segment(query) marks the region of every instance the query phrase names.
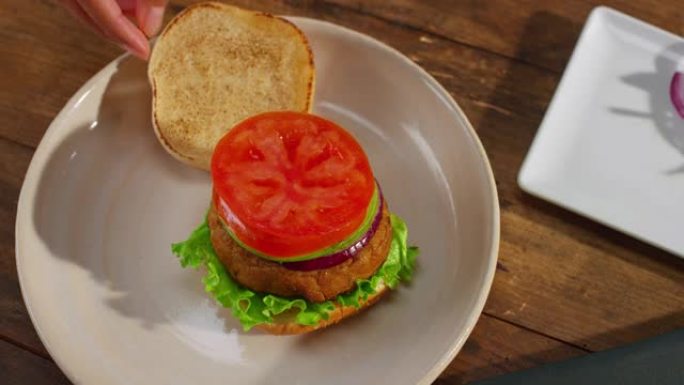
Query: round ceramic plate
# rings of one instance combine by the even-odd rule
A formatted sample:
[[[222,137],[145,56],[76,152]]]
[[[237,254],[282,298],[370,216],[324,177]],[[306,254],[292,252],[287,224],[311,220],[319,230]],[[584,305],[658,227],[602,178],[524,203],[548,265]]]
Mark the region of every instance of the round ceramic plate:
[[[301,336],[273,336],[254,331],[244,333],[228,311],[216,305],[203,291],[200,271],[182,269],[170,250],[170,243],[185,239],[202,219],[210,199],[209,174],[187,167],[166,154],[156,140],[150,121],[150,92],[146,77],[146,63],[125,56],[108,65],[80,89],[49,127],[31,163],[21,192],[16,225],[16,247],[18,271],[24,298],[34,324],[51,355],[73,382],[92,384],[380,384],[429,384],[454,357],[474,326],[486,300],[495,269],[499,231],[498,205],[493,177],[485,154],[467,118],[446,91],[429,75],[398,52],[367,36],[321,21],[293,18],[308,36],[315,55],[317,76],[315,112],[350,129],[366,150],[391,208],[408,222],[410,243],[421,247],[418,266],[412,285],[402,286],[370,310],[327,330]]]

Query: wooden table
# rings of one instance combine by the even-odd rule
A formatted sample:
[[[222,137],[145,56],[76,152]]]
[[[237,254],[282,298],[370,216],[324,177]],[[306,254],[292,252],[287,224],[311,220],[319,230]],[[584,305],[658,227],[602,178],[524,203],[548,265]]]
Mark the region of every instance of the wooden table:
[[[436,383],[457,384],[607,349],[684,327],[684,260],[523,193],[515,184],[518,171],[587,16],[597,2],[592,0],[492,0],[488,1],[352,0],[295,1],[237,0],[238,5],[280,14],[302,15],[327,20],[369,34],[398,49],[426,69],[446,87],[469,116],[491,159],[499,191],[502,221],[499,263],[490,297],[475,330],[461,352]],[[63,9],[48,0],[4,0],[0,8],[0,250],[0,373],[5,384],[44,384],[69,383],[51,359],[32,326],[21,297],[14,260],[14,224],[18,194],[31,156],[49,123],[73,93],[98,70],[122,52],[113,45],[101,41],[72,20]],[[609,5],[676,34],[684,35],[684,10],[681,0],[604,0]],[[191,1],[171,1],[167,18],[178,12]]]

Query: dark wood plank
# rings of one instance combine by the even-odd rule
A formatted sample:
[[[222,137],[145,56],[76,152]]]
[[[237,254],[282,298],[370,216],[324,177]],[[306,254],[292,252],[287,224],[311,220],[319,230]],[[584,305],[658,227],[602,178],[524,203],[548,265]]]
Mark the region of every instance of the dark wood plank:
[[[72,384],[51,360],[40,357],[0,339],[0,373],[2,376],[2,383],[8,385],[24,385],[28,384],[35,385],[47,384],[51,385],[66,384]]]
[[[460,353],[445,370],[436,384],[447,384],[451,385],[467,383],[505,373],[517,371],[547,363],[555,362],[586,354],[586,351],[524,329],[489,316],[483,315],[476,326]]]
[[[48,354],[41,343],[31,323],[25,306],[22,300],[16,271],[14,247],[14,227],[17,203],[21,184],[34,150],[0,138],[0,252],[2,256],[0,260],[0,337],[12,340],[47,358]]]
[[[104,42],[72,18],[57,2],[32,0],[26,1],[5,1],[0,9],[0,55],[0,71],[3,75],[0,79],[0,136],[35,148],[49,124],[67,101],[86,80],[119,54],[120,50],[110,43]]]
[[[673,257],[628,239],[622,234],[613,234],[616,243],[594,241],[597,232],[603,236],[609,231],[572,214],[563,212],[551,214],[558,209],[549,207],[547,212],[533,212],[524,208],[504,212],[502,234],[504,238],[500,255],[500,268],[485,312],[498,316],[594,351],[602,350],[640,340],[684,327],[684,264]],[[549,230],[548,223],[553,223],[553,230]]]
[[[684,34],[684,9],[678,1],[643,0],[639,1],[620,0],[598,1],[593,0],[577,1],[554,0],[550,1],[520,0],[458,1],[442,0],[433,1],[411,0],[325,0],[328,2],[447,38],[453,41],[480,48],[558,72],[562,69],[587,16],[594,7],[602,4],[610,6],[680,35]],[[517,49],[529,26],[530,19],[544,19],[545,24],[537,23],[534,38],[526,42],[530,49],[523,51]]]

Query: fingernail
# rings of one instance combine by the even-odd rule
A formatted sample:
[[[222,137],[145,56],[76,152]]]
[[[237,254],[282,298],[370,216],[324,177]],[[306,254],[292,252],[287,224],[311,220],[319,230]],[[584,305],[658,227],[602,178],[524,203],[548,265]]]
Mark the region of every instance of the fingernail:
[[[162,24],[165,7],[161,6],[152,6],[148,11],[144,23],[143,30],[148,37],[152,36],[157,33],[160,28]]]

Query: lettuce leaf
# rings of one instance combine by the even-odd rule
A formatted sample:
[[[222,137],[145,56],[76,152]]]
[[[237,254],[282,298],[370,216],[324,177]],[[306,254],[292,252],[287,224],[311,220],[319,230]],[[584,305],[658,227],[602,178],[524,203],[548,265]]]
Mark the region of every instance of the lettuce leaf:
[[[203,281],[206,290],[221,305],[231,309],[232,313],[240,322],[246,331],[259,324],[272,323],[274,316],[293,309],[297,309],[295,322],[302,325],[315,325],[321,320],[327,320],[330,312],[334,310],[336,302],[344,306],[360,307],[377,289],[382,282],[393,290],[400,282],[411,280],[418,252],[417,247],[407,247],[407,226],[403,220],[394,214],[390,214],[392,229],[392,239],[387,259],[374,275],[367,279],[357,281],[354,289],[337,297],[332,301],[313,303],[300,298],[287,298],[274,295],[254,292],[235,282],[222,265],[211,244],[210,231],[206,220],[194,230],[186,241],[172,245],[172,252],[178,257],[182,267],[198,268],[204,265],[206,272]]]

